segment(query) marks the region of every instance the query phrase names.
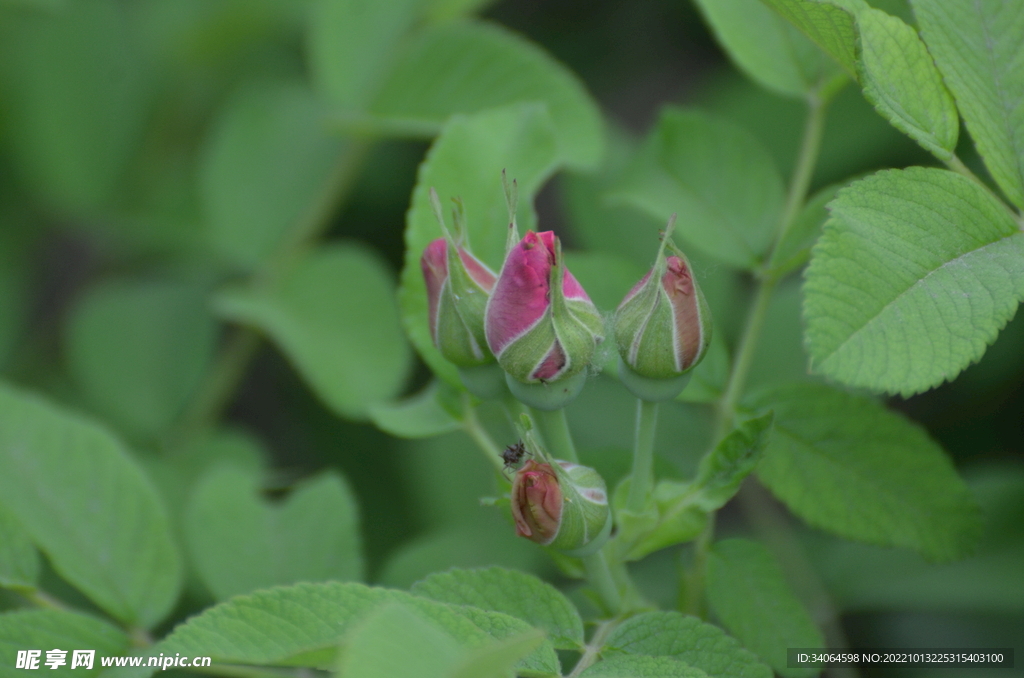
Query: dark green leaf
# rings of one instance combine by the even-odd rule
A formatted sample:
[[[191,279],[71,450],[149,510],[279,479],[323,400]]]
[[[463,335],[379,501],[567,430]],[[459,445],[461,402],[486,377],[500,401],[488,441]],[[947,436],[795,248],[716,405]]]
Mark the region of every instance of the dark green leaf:
[[[848,384],[907,395],[924,391],[954,377],[970,363],[979,359],[1024,298],[1024,236],[1011,214],[983,188],[958,174],[936,169],[885,170],[843,189],[830,206],[833,215],[815,249],[806,276],[804,313],[807,323],[807,342],[814,370]]]
[[[725,627],[749,649],[756,653],[777,672],[786,678],[811,677],[819,672],[814,669],[787,668],[787,647],[824,648],[824,640],[807,611],[796,598],[785,581],[782,571],[761,543],[742,539],[731,539],[714,544],[708,563],[707,594],[710,605]]]
[[[214,299],[215,307],[225,317],[252,325],[267,333],[293,363],[301,375],[328,407],[343,417],[364,419],[371,404],[392,398],[403,385],[411,364],[411,356],[399,323],[390,273],[374,252],[353,243],[324,245],[307,253],[286,276],[269,288],[225,290]]]
[[[83,676],[97,675],[101,670],[100,657],[125,654],[129,647],[129,639],[124,632],[109,623],[93,617],[70,611],[49,609],[10,610],[0,615],[0,675],[7,676],[26,675],[15,668],[18,650],[40,649],[39,669],[51,675]],[[96,650],[91,671],[80,665],[72,670],[73,650]],[[65,665],[55,670],[45,665],[47,657],[46,651],[57,648],[66,650]]]
[[[922,429],[870,399],[848,394],[823,385],[805,384],[773,389],[753,403],[762,408],[772,407],[776,415],[775,431],[756,474],[796,514],[811,524],[846,537],[878,544],[912,547],[933,560],[953,559],[971,548],[976,540],[979,520],[977,508],[946,455]]]
[[[735,495],[746,476],[750,474],[761,459],[762,453],[769,442],[773,416],[770,411],[766,414],[743,422],[718,443],[714,450],[702,459],[693,483],[693,488],[696,493],[695,504],[706,511],[714,511],[722,507]]]
[[[0,498],[46,556],[56,571],[117,619],[150,627],[164,617],[175,601],[180,583],[180,564],[164,509],[152,486],[121,445],[107,430],[84,418],[58,408],[33,395],[0,385]]]
[[[30,589],[35,587],[39,572],[39,557],[29,535],[9,511],[0,504],[0,587],[20,589]]]

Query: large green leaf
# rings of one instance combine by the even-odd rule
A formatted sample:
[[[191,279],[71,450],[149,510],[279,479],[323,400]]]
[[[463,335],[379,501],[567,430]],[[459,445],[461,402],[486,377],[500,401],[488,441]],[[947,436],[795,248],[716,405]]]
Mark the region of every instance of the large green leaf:
[[[272,504],[260,497],[259,476],[232,466],[220,466],[210,470],[199,480],[185,516],[185,531],[192,559],[202,580],[218,600],[262,588],[301,581],[358,580],[364,575],[356,503],[344,480],[335,473],[327,473],[298,484],[280,504]]]
[[[152,486],[121,445],[105,428],[74,414],[58,408],[33,395],[0,385],[0,499],[49,559],[55,570],[116,619],[149,627],[162,619],[172,606],[178,593],[181,566],[164,510]]]
[[[22,589],[35,587],[39,572],[40,563],[38,553],[29,535],[9,511],[0,504],[0,587]]]
[[[695,0],[713,30],[717,39],[729,56],[743,72],[761,85],[779,93],[792,96],[804,96],[837,70],[831,60],[793,26],[758,0]]]
[[[201,196],[211,243],[218,252],[234,265],[244,269],[254,268],[267,260],[284,241],[287,232],[299,222],[315,217],[337,169],[345,142],[327,134],[324,118],[324,108],[302,82],[281,80],[248,83],[226,102],[209,135],[202,153],[200,172]]]
[[[658,611],[644,613],[633,617],[620,624],[606,641],[604,655],[611,656],[622,653],[637,655],[662,656],[674,658],[699,669],[713,678],[771,678],[772,670],[748,650],[743,648],[737,640],[727,635],[719,628],[694,617],[675,612]]]
[[[931,559],[948,560],[969,551],[977,537],[979,518],[977,507],[943,450],[920,428],[869,398],[851,395],[823,385],[804,384],[772,389],[752,404],[775,410],[775,431],[757,471],[758,477],[794,512],[810,524],[846,537],[883,545],[912,547]]]
[[[598,163],[604,151],[604,129],[599,109],[574,74],[533,44],[497,25],[466,21],[454,21],[424,28],[400,55],[390,75],[370,106],[370,113],[385,120],[439,129],[454,113],[470,114],[515,103],[540,102],[545,103],[555,130],[560,160],[569,166],[589,168]]]
[[[852,76],[856,75],[857,58],[856,53],[857,37],[854,19],[854,11],[863,8],[866,4],[861,0],[761,0],[791,22],[835,60]]]
[[[983,188],[958,174],[936,169],[885,170],[843,189],[830,205],[832,217],[812,254],[805,287],[806,338],[814,370],[851,385],[907,395],[920,392],[951,379],[981,354],[1015,312],[1024,294],[1024,237],[1011,214]]]
[[[667,220],[671,214],[678,214],[676,232],[679,237],[716,259],[736,267],[755,268],[765,253],[777,226],[783,202],[783,184],[771,157],[756,138],[744,129],[691,110],[667,108],[662,113],[655,129],[643,145],[613,196]]]
[[[411,364],[411,356],[399,322],[390,273],[375,253],[356,243],[339,243],[322,246],[305,254],[284,277],[270,286],[251,289],[228,289],[218,294],[214,301],[216,309],[225,317],[257,327],[269,335],[325,404],[342,417],[364,419],[371,404],[393,397],[402,387]]]
[[[515,179],[519,185],[520,207],[518,219],[521,232],[534,227],[535,217],[532,208],[532,198],[555,168],[558,157],[554,128],[546,111],[538,105],[525,105],[492,110],[472,116],[454,116],[432,147],[420,168],[407,219],[405,237],[405,259],[399,295],[404,325],[413,344],[433,371],[453,385],[461,385],[454,367],[445,360],[433,344],[429,330],[426,291],[420,264],[422,253],[431,241],[442,236],[429,202],[429,189],[435,187],[443,203],[454,197],[461,197],[466,211],[469,240],[473,253],[497,272],[503,262],[508,222],[506,203],[501,184],[501,173],[504,168],[510,181]]]
[[[599,662],[588,668],[581,674],[581,678],[706,678],[708,674],[701,670],[669,657],[659,656],[623,656]]]
[[[807,611],[796,598],[785,581],[782,571],[763,545],[757,542],[741,539],[730,539],[715,544],[708,561],[707,582],[707,596],[713,611],[729,631],[785,678],[799,678],[817,675],[817,670],[787,668],[787,647],[812,648],[824,647],[824,640]]]
[[[217,327],[207,309],[204,291],[196,286],[168,280],[158,281],[111,280],[92,287],[78,303],[70,319],[65,340],[70,372],[92,406],[134,436],[153,436],[169,428],[180,414],[202,379],[215,348]]]
[[[488,610],[498,611],[522,619],[535,627],[545,631],[558,649],[580,649],[584,643],[583,624],[578,611],[566,597],[552,586],[529,574],[504,568],[492,567],[478,570],[453,569],[443,573],[433,574],[413,586],[410,592],[442,602],[460,605],[469,605]]]
[[[860,40],[858,68],[865,96],[885,118],[941,160],[950,160],[956,147],[959,130],[959,119],[956,107],[930,55],[914,29],[899,19],[874,8],[865,8],[857,13],[856,24]]]
[[[38,669],[49,675],[66,676],[88,676],[100,673],[101,667],[100,657],[123,655],[129,647],[129,639],[125,633],[111,624],[94,617],[66,610],[46,609],[11,610],[0,615],[0,677],[9,678],[25,675],[22,670],[15,669],[18,650],[41,650]],[[71,668],[74,661],[73,650],[95,650],[91,670],[82,665]],[[66,650],[65,665],[54,669],[46,665],[47,651],[55,648]]]
[[[910,0],[925,42],[954,97],[980,153],[993,177],[1008,198],[1019,207],[1024,207],[1024,103],[1021,98],[1024,84],[1024,9],[1020,3],[997,0]]]
[[[435,380],[418,394],[397,402],[384,402],[373,405],[369,411],[370,418],[377,427],[393,436],[404,438],[417,438],[430,437],[458,430],[463,426],[461,419],[461,404],[456,393],[448,384]]]

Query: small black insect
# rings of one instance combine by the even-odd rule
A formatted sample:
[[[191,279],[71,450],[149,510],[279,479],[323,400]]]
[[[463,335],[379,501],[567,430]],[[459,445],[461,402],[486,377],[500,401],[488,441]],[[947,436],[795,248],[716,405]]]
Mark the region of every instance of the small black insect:
[[[526,449],[522,441],[520,441],[507,447],[500,455],[504,462],[504,466],[505,470],[515,470],[518,465],[521,461],[524,455],[531,454]]]

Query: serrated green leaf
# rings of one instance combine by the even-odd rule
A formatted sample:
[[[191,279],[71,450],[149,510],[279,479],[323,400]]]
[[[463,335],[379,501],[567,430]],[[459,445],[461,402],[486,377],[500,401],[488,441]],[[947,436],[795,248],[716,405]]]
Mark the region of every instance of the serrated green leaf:
[[[743,648],[737,640],[727,635],[719,628],[694,617],[675,612],[656,611],[643,613],[627,620],[617,627],[605,642],[604,655],[611,657],[621,653],[640,655],[670,657],[699,669],[713,678],[772,678],[771,669],[760,661],[752,652]]]
[[[370,107],[370,113],[382,119],[435,127],[437,131],[454,114],[470,114],[517,103],[538,102],[545,104],[555,130],[560,161],[571,167],[592,168],[599,162],[604,150],[604,128],[599,109],[575,75],[535,45],[497,25],[470,21],[454,21],[427,27],[421,31],[397,59],[394,68]]]
[[[770,156],[755,137],[741,127],[689,110],[666,108],[662,113],[657,126],[645,142],[612,197],[643,209],[666,220],[674,213],[678,216],[676,233],[681,239],[716,259],[736,267],[752,268],[757,265],[771,241],[783,203],[782,182]]]
[[[874,8],[865,8],[857,13],[856,25],[860,39],[858,67],[865,96],[891,124],[908,135],[941,160],[950,161],[956,148],[959,130],[959,118],[955,104],[927,50],[914,29],[899,19]]]
[[[394,63],[397,53],[418,15],[421,2],[417,0],[391,0],[385,3],[374,0],[318,0],[313,3],[307,40],[307,48],[313,80],[319,90],[332,104],[345,111],[363,111],[370,102]]]
[[[545,631],[557,649],[580,649],[584,644],[583,624],[578,611],[564,595],[552,586],[529,574],[504,568],[493,567],[474,570],[456,569],[432,575],[412,586],[411,593],[442,602],[463,605],[501,612],[523,620],[533,626]]]
[[[521,232],[533,228],[536,220],[532,207],[532,198],[555,168],[558,158],[554,129],[549,116],[541,106],[525,105],[489,111],[472,116],[454,116],[432,146],[419,171],[406,224],[404,264],[399,295],[404,325],[413,344],[431,369],[450,384],[462,387],[454,365],[447,362],[433,344],[429,331],[427,297],[419,260],[430,241],[443,236],[430,206],[429,189],[435,188],[443,203],[460,196],[465,207],[470,247],[475,255],[497,272],[503,262],[508,220],[505,199],[501,184],[501,171],[506,170],[508,178],[518,181],[520,201],[518,221]]]
[[[22,670],[15,669],[18,650],[38,649],[42,651],[38,668],[53,676],[86,676],[98,674],[101,670],[100,657],[125,654],[131,642],[124,632],[107,622],[87,615],[65,610],[42,609],[8,611],[0,615],[0,676],[12,678],[25,675]],[[96,650],[91,670],[81,666],[71,668],[73,661],[72,650]],[[66,650],[65,665],[54,670],[45,664],[47,658],[46,651],[56,648]]]
[[[369,407],[369,415],[374,424],[383,431],[399,438],[421,438],[439,435],[461,429],[463,424],[453,411],[452,405],[458,406],[458,394],[454,393],[452,388],[443,382],[435,380],[417,394],[401,401],[377,403]]]
[[[260,497],[259,476],[232,466],[218,466],[205,474],[198,483],[185,515],[184,529],[193,561],[200,577],[218,601],[261,588],[301,581],[358,580],[364,575],[356,502],[344,480],[335,473],[326,473],[298,484],[280,504],[273,505]]]
[[[90,403],[132,436],[152,437],[168,429],[179,416],[201,381],[214,352],[217,336],[216,323],[208,311],[205,292],[197,286],[170,280],[111,280],[91,288],[76,306],[70,318],[65,340],[70,372]]]
[[[806,274],[804,315],[807,323],[806,337],[813,370],[851,385],[907,395],[924,391],[952,378],[973,361],[978,360],[1024,298],[1024,237],[1010,213],[984,189],[960,175],[939,169],[912,168],[883,171],[843,189],[830,205],[832,216],[815,248]]]
[[[810,524],[845,537],[882,545],[911,547],[933,560],[949,560],[965,553],[976,541],[979,523],[978,509],[943,450],[920,428],[869,398],[851,395],[823,385],[803,384],[774,389],[752,402],[754,406],[773,409],[776,416],[775,431],[757,471],[758,478],[795,513]]]
[[[708,674],[701,670],[669,657],[659,656],[623,656],[599,662],[588,668],[581,674],[581,678],[706,678]]]
[[[832,62],[821,51],[793,26],[758,0],[697,0],[696,3],[713,30],[717,39],[733,62],[749,77],[761,85],[781,94],[792,96],[804,96],[837,70]]]
[[[208,224],[208,236],[212,247],[232,264],[243,269],[252,269],[265,262],[281,245],[288,231],[315,211],[327,184],[331,182],[346,142],[327,134],[324,118],[325,108],[301,81],[249,82],[228,99],[216,120],[202,152],[199,174],[202,205]]]
[[[10,512],[0,504],[0,588],[30,589],[35,587],[39,573],[40,563],[38,554],[30,536]]]
[[[812,245],[820,235],[822,226],[828,218],[826,206],[835,196],[842,184],[833,184],[821,189],[808,199],[803,207],[774,249],[768,266],[773,274],[780,277],[803,266],[809,258]]]
[[[784,678],[811,677],[819,672],[815,669],[787,668],[787,647],[824,648],[824,640],[807,611],[792,593],[777,563],[760,543],[743,539],[730,539],[714,544],[708,561],[707,580],[707,596],[711,607],[724,626],[748,648],[759,656]]]
[[[324,403],[339,416],[355,419],[366,418],[369,405],[391,398],[400,390],[411,366],[411,354],[402,334],[395,302],[391,274],[376,254],[356,243],[322,245],[303,256],[286,275],[271,287],[252,290],[233,289],[220,292],[214,299],[215,309],[225,317],[257,327],[268,334]]]
[[[181,567],[164,508],[147,479],[121,445],[107,430],[84,418],[54,406],[37,397],[0,384],[0,495],[5,508],[12,513],[47,557],[55,570],[118,620],[150,627],[163,618],[175,601],[180,584]]]
[[[977,148],[993,178],[1009,199],[1019,207],[1024,207],[1024,105],[1020,99],[1024,87],[1024,42],[1020,37],[1024,32],[1024,8],[1019,3],[996,0],[911,0],[925,42],[955,99]]]
[[[714,511],[722,507],[735,495],[746,476],[750,474],[761,459],[762,453],[769,442],[773,419],[773,415],[770,410],[767,414],[742,422],[716,445],[715,449],[701,460],[693,485],[696,492],[696,505],[706,511]]]
[[[866,6],[863,0],[761,0],[766,4],[788,20],[841,65],[849,75],[857,77],[857,56],[856,52],[857,38],[854,17],[856,11]]]
[[[530,624],[517,617],[502,612],[483,609],[469,605],[450,604],[447,609],[466,618],[493,639],[500,641],[509,641],[537,631]],[[534,677],[560,675],[560,665],[554,646],[550,641],[542,640],[528,654],[517,661],[516,666],[517,672],[525,676]]]

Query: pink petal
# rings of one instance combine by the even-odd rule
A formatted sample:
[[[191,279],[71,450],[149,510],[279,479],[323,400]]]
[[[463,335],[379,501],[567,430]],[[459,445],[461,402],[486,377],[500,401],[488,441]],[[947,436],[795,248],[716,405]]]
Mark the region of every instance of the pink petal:
[[[550,304],[549,285],[550,270],[553,263],[553,250],[546,245],[544,235],[528,231],[521,241],[509,252],[494,288],[487,308],[486,321],[486,337],[492,352],[497,355],[510,343],[530,328],[543,316]]]

